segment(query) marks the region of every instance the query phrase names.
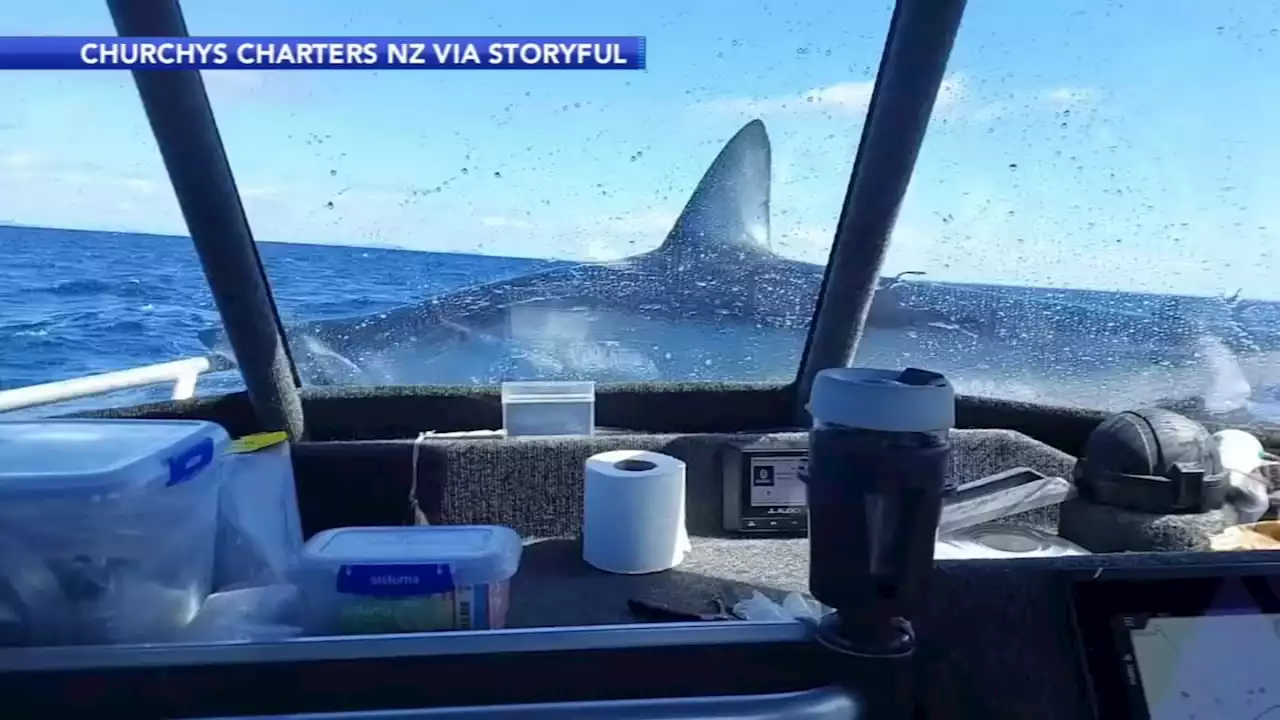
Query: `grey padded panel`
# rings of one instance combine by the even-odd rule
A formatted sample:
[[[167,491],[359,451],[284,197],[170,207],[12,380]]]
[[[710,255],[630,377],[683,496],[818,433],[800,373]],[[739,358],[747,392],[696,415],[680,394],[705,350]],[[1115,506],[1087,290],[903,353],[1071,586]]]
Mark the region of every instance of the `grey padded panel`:
[[[589,456],[609,450],[628,449],[658,451],[684,460],[688,466],[688,525],[691,535],[721,536],[721,496],[720,448],[728,441],[793,442],[806,437],[802,432],[764,435],[604,435],[593,438],[501,439],[427,439],[422,443],[417,480],[419,499],[426,513],[450,524],[499,522],[513,526],[525,538],[556,538],[577,536],[581,529],[583,466]],[[1002,430],[958,430],[953,432],[952,472],[962,483],[1017,466],[1027,466],[1049,475],[1068,477],[1075,458],[1015,432]],[[1014,520],[1052,529],[1056,527],[1056,510]]]

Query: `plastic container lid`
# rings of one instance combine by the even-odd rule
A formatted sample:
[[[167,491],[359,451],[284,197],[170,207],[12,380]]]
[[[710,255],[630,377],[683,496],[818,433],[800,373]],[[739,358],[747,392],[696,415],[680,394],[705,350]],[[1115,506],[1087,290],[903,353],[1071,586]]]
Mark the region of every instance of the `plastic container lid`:
[[[522,550],[521,538],[514,530],[501,526],[420,526],[416,527],[361,527],[332,529],[319,533],[306,543],[300,558],[302,564],[314,568],[323,567],[338,572],[357,566],[447,565],[454,585],[477,585],[494,583],[509,579],[517,571]]]
[[[571,402],[594,401],[595,385],[594,381],[515,381],[513,382],[503,382],[501,386],[501,396],[504,403]]]
[[[210,463],[229,439],[227,432],[215,423],[187,420],[140,420],[72,419],[64,420],[0,421],[0,495],[93,492],[142,486],[159,481],[174,485],[192,477]]]
[[[934,559],[999,559],[1017,557],[1059,557],[1091,554],[1086,550],[1063,538],[1026,527],[1010,525],[991,524],[970,527],[942,535],[935,544]]]
[[[814,379],[808,409],[815,420],[855,428],[888,432],[936,432],[952,429],[955,424],[955,393],[945,376],[925,370],[911,369],[901,371],[869,368],[834,368],[820,371]]]

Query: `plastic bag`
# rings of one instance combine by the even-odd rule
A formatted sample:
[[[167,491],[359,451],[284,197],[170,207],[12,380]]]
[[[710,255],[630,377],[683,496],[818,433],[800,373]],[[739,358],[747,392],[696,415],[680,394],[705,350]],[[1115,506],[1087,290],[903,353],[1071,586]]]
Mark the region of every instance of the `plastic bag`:
[[[301,636],[299,591],[296,586],[284,584],[250,587],[210,594],[182,635],[179,641],[198,643],[250,642],[283,641]]]
[[[1228,429],[1214,433],[1215,448],[1223,468],[1227,471],[1231,490],[1228,497],[1238,516],[1239,521],[1244,524],[1255,522],[1264,516],[1270,508],[1271,502],[1270,497],[1274,484],[1271,479],[1275,465],[1257,438],[1242,430]]]
[[[797,620],[815,623],[832,610],[814,599],[796,592],[789,593],[780,605],[759,591],[753,591],[752,597],[735,603],[732,609],[735,616],[748,621],[774,621]]]

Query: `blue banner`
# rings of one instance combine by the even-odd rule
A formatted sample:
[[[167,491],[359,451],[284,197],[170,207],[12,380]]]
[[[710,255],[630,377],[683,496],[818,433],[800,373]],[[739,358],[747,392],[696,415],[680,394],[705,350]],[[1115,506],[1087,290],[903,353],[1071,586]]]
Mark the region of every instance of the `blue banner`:
[[[0,37],[0,70],[61,70],[104,69],[118,70],[315,69],[383,70],[394,69],[527,69],[644,70],[646,66],[645,37],[215,37],[187,38],[55,37]]]

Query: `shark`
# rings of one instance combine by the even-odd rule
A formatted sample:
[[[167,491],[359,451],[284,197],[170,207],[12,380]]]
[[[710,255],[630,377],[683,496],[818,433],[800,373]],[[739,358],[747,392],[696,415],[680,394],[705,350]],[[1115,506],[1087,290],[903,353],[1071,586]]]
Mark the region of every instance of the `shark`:
[[[367,315],[288,323],[285,331],[303,382],[310,385],[395,384],[474,385],[519,380],[593,380],[599,382],[779,381],[792,377],[799,363],[826,266],[783,257],[771,249],[770,223],[772,147],[764,122],[754,119],[733,135],[714,158],[664,240],[654,249],[613,262],[554,263],[517,276],[455,288],[407,305]],[[1257,400],[1257,390],[1280,385],[1280,305],[1246,300],[932,282],[911,271],[880,280],[854,362],[861,365],[926,367],[950,376],[960,392],[1047,404],[1118,410],[1144,405],[1177,403],[1202,415],[1261,411],[1269,402]],[[199,333],[205,347],[234,361],[220,328]]]

